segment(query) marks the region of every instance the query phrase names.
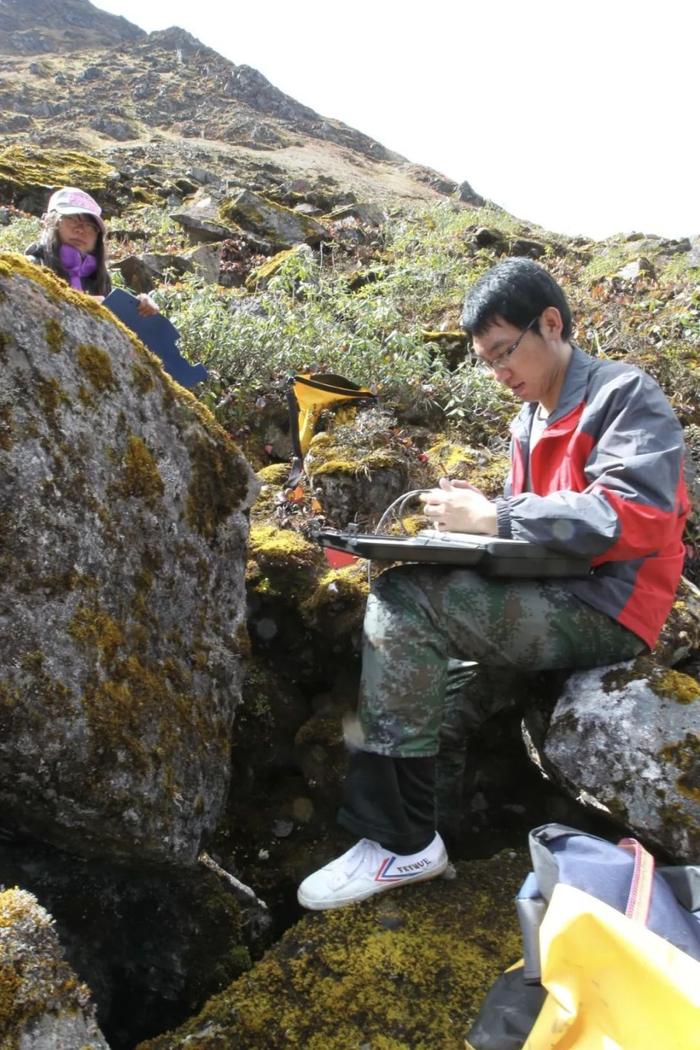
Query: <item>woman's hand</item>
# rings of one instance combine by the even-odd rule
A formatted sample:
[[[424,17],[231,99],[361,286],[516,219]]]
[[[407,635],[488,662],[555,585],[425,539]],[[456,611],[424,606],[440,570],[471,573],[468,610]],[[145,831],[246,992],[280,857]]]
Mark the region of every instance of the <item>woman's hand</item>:
[[[496,505],[465,481],[440,478],[439,487],[422,494],[420,498],[424,505],[424,513],[431,521],[434,527],[440,531],[469,532],[490,535],[497,535]]]
[[[140,293],[137,297],[139,305],[137,309],[139,314],[142,316],[151,316],[159,313],[160,312],[159,308],[153,299],[145,293]]]

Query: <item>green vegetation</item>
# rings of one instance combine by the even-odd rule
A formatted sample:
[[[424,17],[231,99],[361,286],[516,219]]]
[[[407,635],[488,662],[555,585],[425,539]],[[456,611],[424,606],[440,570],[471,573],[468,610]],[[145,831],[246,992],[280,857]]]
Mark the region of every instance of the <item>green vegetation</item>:
[[[589,351],[634,360],[660,380],[684,423],[700,423],[698,357],[700,342],[700,290],[685,253],[664,253],[662,240],[613,238],[602,244],[566,239],[526,225],[493,206],[470,210],[445,201],[397,212],[367,244],[350,252],[340,243],[326,244],[318,254],[307,250],[282,253],[254,271],[246,289],[207,284],[197,273],[161,286],[155,296],[181,333],[180,347],[190,360],[202,360],[213,374],[201,400],[216,411],[222,424],[235,432],[254,423],[261,397],[282,403],[284,378],[295,371],[334,371],[374,389],[385,404],[423,420],[440,419],[441,427],[469,437],[470,444],[492,443],[516,408],[510,396],[488,375],[473,367],[468,341],[458,335],[460,308],[466,289],[503,255],[532,250],[567,289],[577,323],[575,339]],[[150,250],[183,252],[188,238],[162,205],[149,204],[134,208],[112,224],[111,253],[115,259],[146,244]],[[19,214],[0,233],[0,250],[20,250],[38,235],[39,221]],[[622,266],[639,258],[650,259],[651,268],[636,278],[620,277]]]
[[[468,363],[454,371],[439,341],[426,340],[424,329],[438,326],[448,312],[454,329],[466,287],[493,262],[488,252],[471,259],[467,234],[484,216],[442,204],[387,224],[376,258],[371,259],[371,278],[364,284],[339,250],[325,249],[320,261],[310,252],[295,252],[280,261],[263,290],[254,295],[204,284],[199,277],[190,276],[161,290],[161,302],[181,333],[181,346],[191,360],[201,360],[221,377],[211,397],[228,396],[226,421],[233,426],[249,421],[257,398],[280,389],[285,375],[297,371],[332,371],[374,388],[384,400],[401,408],[409,405],[419,410],[443,409],[460,425],[481,417],[494,423],[512,414],[512,401],[486,376],[475,373]]]

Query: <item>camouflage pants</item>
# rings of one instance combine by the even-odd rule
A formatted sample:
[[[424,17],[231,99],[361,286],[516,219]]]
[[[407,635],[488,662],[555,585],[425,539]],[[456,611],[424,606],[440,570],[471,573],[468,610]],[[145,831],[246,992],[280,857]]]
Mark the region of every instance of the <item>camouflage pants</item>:
[[[645,648],[641,639],[604,614],[583,603],[568,591],[564,580],[489,579],[470,570],[441,566],[404,565],[390,569],[377,578],[367,603],[364,626],[363,660],[359,710],[363,750],[400,758],[412,758],[436,755],[441,738],[449,745],[449,738],[475,727],[498,710],[511,705],[509,689],[493,689],[494,678],[501,674],[507,679],[540,670],[594,667],[632,658]],[[475,661],[480,667],[467,667],[455,661]]]

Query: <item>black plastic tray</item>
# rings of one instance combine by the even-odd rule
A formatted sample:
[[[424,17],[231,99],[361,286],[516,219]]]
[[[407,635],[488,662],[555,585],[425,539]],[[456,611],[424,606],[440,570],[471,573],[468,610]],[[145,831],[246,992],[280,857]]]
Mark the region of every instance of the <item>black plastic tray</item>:
[[[580,577],[588,575],[591,562],[581,557],[565,554],[522,540],[497,538],[473,534],[424,532],[413,536],[357,533],[327,529],[316,532],[313,538],[322,545],[366,559],[376,560],[420,562],[457,565],[473,568],[484,575],[521,578]]]

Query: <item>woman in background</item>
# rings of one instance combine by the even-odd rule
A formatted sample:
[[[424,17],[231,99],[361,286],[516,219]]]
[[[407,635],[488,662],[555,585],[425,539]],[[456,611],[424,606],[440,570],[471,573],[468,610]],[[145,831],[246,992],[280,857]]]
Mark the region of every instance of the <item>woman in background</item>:
[[[65,187],[55,191],[49,199],[40,241],[30,246],[24,253],[34,261],[49,268],[73,288],[96,297],[101,301],[112,290],[112,282],[106,266],[106,229],[101,216],[101,208],[89,194],[75,187]],[[147,294],[137,295],[139,302],[138,312],[145,316],[159,313],[157,305]]]

